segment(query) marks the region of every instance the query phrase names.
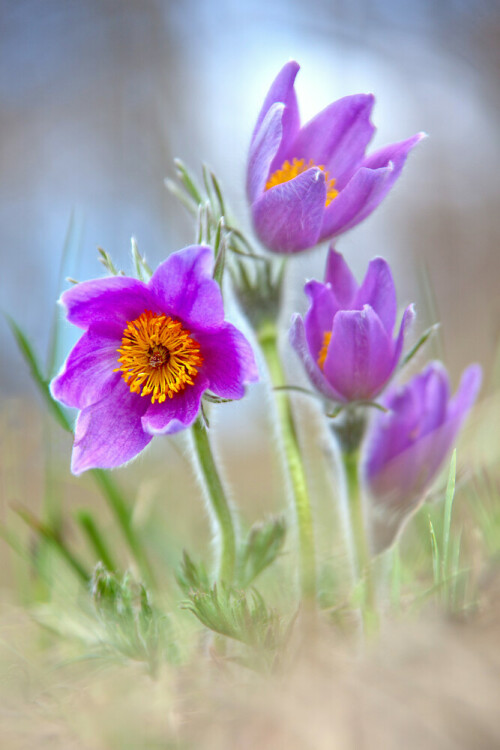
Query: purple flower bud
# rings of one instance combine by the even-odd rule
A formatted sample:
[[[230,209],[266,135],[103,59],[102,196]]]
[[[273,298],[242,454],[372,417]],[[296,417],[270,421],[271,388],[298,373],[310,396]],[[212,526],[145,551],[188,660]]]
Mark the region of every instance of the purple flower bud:
[[[415,376],[406,385],[391,390],[383,400],[383,405],[390,411],[374,415],[366,440],[364,450],[363,471],[372,500],[374,515],[374,546],[378,552],[390,544],[406,519],[418,505],[451,449],[461,427],[479,392],[481,381],[481,368],[477,365],[471,365],[464,371],[457,393],[450,399],[450,385],[446,370],[440,362],[431,362],[423,372]]]
[[[114,468],[130,460],[145,448],[155,434],[174,433],[191,425],[198,415],[202,394],[208,389],[222,398],[239,399],[244,395],[244,384],[258,378],[254,356],[248,341],[234,326],[224,320],[223,302],[219,286],[213,279],[213,253],[209,247],[191,246],[173,254],[159,266],[147,284],[132,278],[117,276],[80,283],[64,293],[61,300],[67,311],[68,320],[85,331],[71,352],[60,373],[51,383],[52,396],[68,406],[79,408],[72,459],[72,471],[77,474],[92,468]]]
[[[306,283],[305,290],[311,303],[304,320],[298,314],[293,317],[290,340],[303,363],[312,384],[327,398],[341,402],[371,399],[379,393],[392,375],[402,352],[405,330],[414,316],[413,306],[409,306],[404,313],[397,338],[393,338],[397,309],[395,288],[388,263],[382,258],[372,259],[362,285],[357,284],[341,254],[331,249],[328,257],[324,284],[314,280]]]
[[[321,241],[336,236],[360,223],[378,206],[399,177],[409,152],[426,134],[420,133],[404,141],[386,146],[366,158],[365,151],[375,131],[370,119],[374,96],[362,94],[345,97],[331,104],[301,128],[294,85],[299,65],[292,61],[284,66],[272,84],[259,115],[251,140],[247,171],[247,189],[255,229],[262,243],[272,251],[280,253],[293,253],[312,247]]]

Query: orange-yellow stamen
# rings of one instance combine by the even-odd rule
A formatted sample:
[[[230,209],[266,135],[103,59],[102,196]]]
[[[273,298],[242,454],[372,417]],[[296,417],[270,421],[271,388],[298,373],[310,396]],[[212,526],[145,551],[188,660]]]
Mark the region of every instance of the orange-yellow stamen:
[[[193,384],[199,368],[204,361],[200,353],[200,346],[190,335],[190,331],[184,328],[180,322],[165,315],[159,315],[147,310],[136,319],[128,323],[123,332],[121,347],[117,351],[121,355],[118,360],[120,367],[115,371],[122,371],[122,376],[132,392],[151,397],[152,403],[165,401],[167,397],[171,398],[187,386]]]
[[[336,181],[334,178],[330,178],[328,173],[323,165],[316,165],[311,158],[306,164],[305,159],[300,159],[294,158],[291,164],[287,159],[284,163],[281,168],[274,172],[267,181],[265,188],[267,190],[275,186],[289,181],[311,168],[315,167],[323,171],[325,175],[325,181],[327,190],[325,207],[329,205],[338,194],[334,186]]]
[[[321,370],[324,370],[324,365],[327,355],[332,333],[327,331],[323,336],[323,344],[319,354],[317,362]]]

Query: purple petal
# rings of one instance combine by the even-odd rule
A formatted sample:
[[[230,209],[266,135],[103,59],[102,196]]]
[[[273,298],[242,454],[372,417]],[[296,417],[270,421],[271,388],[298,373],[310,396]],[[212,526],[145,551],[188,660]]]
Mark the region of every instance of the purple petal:
[[[378,205],[389,189],[388,184],[392,171],[392,166],[375,170],[363,168],[357,171],[346,186],[325,210],[320,236],[322,240],[334,236],[356,225]]]
[[[394,166],[394,181],[398,177],[403,167],[409,153],[414,147],[418,143],[427,136],[425,133],[419,133],[407,139],[393,144],[390,144],[378,150],[369,156],[365,158],[361,166],[372,169],[377,169],[387,167],[391,162]]]
[[[356,225],[366,218],[380,203],[395,183],[401,172],[409,152],[425,135],[420,133],[404,141],[386,147],[376,152],[362,162],[361,167],[353,176],[345,187],[326,209],[321,234],[321,238],[331,237]]]
[[[376,412],[372,417],[365,445],[365,473],[370,481],[376,477],[384,466],[396,455],[404,451],[411,442],[411,436],[417,427],[421,414],[422,406],[420,400],[416,398],[415,389],[407,386],[393,388],[384,398],[382,403],[389,411],[385,413]]]
[[[141,417],[151,402],[148,398],[144,398],[130,391],[127,385],[120,378],[111,393],[100,401],[87,407],[80,412],[76,425],[75,436],[72,458],[72,472],[76,475],[93,468],[115,468],[132,459],[147,446],[152,436],[145,433],[141,425]]]
[[[294,82],[300,66],[294,61],[289,61],[281,70],[272,84],[259,114],[252,138],[252,143],[255,138],[260,127],[273,104],[280,103],[285,105],[282,122],[283,132],[283,146],[282,151],[293,141],[299,128],[299,117],[297,101],[294,86]],[[277,158],[281,158],[280,153]],[[284,161],[284,158],[279,162]]]
[[[330,384],[347,400],[368,399],[376,395],[388,379],[393,369],[392,343],[378,316],[369,306],[365,306],[362,311],[339,311],[334,319],[331,340],[324,365],[324,373]]]
[[[126,277],[117,276],[79,283],[62,294],[61,299],[62,304],[67,308],[67,318],[69,322],[86,329],[91,325],[100,327],[105,325],[107,329],[122,332],[128,322],[138,317],[146,309],[157,311],[152,309],[154,305],[146,285],[141,281]]]
[[[207,378],[200,372],[196,377],[192,386],[188,386],[182,391],[167,399],[162,403],[150,404],[142,419],[142,427],[149,435],[160,434],[173,434],[190,426],[195,420],[198,414],[202,395],[209,385]]]
[[[224,318],[223,302],[219,286],[212,278],[213,266],[213,251],[208,247],[195,245],[171,254],[157,269],[148,284],[151,297],[162,313],[170,315],[195,328],[210,328],[220,325]]]
[[[305,249],[313,246],[317,243],[325,207],[326,191],[324,174],[321,170],[312,168],[291,180],[267,190],[252,206],[253,219],[257,233],[263,244],[275,252],[288,253]]]
[[[313,280],[307,283],[304,289],[312,304],[304,316],[304,322],[308,347],[313,357],[317,360],[320,352],[323,346],[324,336],[325,332],[331,332],[334,317],[339,309],[336,298],[329,286],[323,284],[317,281]]]
[[[382,258],[375,258],[370,263],[364,280],[352,304],[352,309],[361,309],[366,304],[373,308],[382,322],[388,334],[392,335],[397,313],[396,292],[389,264]]]
[[[200,332],[197,337],[204,361],[200,372],[210,381],[208,387],[217,395],[223,398],[240,399],[245,393],[244,384],[258,380],[258,371],[253,352],[249,343],[242,333],[230,323],[226,323],[215,332]]]
[[[355,296],[358,290],[359,286],[341,254],[332,247],[328,253],[325,275],[325,281],[330,284],[340,307],[346,309],[350,309]]]
[[[423,386],[422,393],[420,394],[421,406],[419,425],[418,432],[413,434],[414,439],[417,439],[419,435],[425,435],[431,432],[441,425],[446,417],[450,392],[449,378],[445,368],[440,362],[430,363],[425,372],[425,378],[422,382]]]
[[[482,380],[482,371],[480,365],[474,364],[468,367],[463,374],[457,392],[451,400],[449,404],[448,414],[450,418],[455,419],[462,420],[473,405],[479,393]]]
[[[91,404],[101,400],[110,394],[121,376],[115,370],[119,367],[117,350],[120,345],[120,340],[115,336],[107,336],[91,330],[84,333],[70,353],[60,373],[51,383],[51,392],[54,398],[71,407],[83,409]]]
[[[336,189],[342,189],[364,156],[366,148],[372,137],[375,129],[369,119],[374,102],[374,96],[361,94],[339,99],[331,104],[300,129],[297,137],[285,157],[291,160],[294,157],[307,160],[312,159],[316,165],[323,165],[329,173],[330,178],[336,178]]]
[[[328,382],[321,371],[316,361],[312,356],[307,343],[304,322],[299,314],[295,314],[292,318],[291,328],[289,336],[290,342],[301,360],[308,376],[313,386],[327,398],[331,400],[343,402],[345,399]]]
[[[449,394],[449,383],[446,371],[440,362],[431,362],[422,373],[416,376],[405,386],[387,397],[384,402],[392,411],[373,420],[366,443],[366,457],[364,468],[369,482],[374,504],[390,509],[401,518],[411,511],[435,476],[452,447],[461,426],[477,396],[481,380],[481,369],[476,365],[470,366],[463,375],[457,393],[447,406]]]
[[[247,180],[247,190],[250,202],[254,202],[264,190],[271,170],[271,166],[280,146],[283,131],[282,126],[282,120],[284,112],[284,105],[278,103],[273,105],[269,110],[262,124],[251,143],[248,163]]]
[[[406,333],[415,318],[415,309],[413,303],[406,308],[406,309],[403,315],[398,334],[394,347],[393,362],[393,368],[395,368],[399,361],[402,351]]]

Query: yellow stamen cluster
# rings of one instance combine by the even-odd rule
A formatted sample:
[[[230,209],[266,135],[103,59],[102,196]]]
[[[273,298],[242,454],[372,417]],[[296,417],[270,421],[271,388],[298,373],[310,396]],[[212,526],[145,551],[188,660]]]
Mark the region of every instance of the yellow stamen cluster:
[[[328,331],[323,334],[323,345],[320,351],[317,362],[321,370],[323,370],[326,359],[331,338],[332,333]]]
[[[324,172],[327,191],[325,205],[325,207],[329,205],[338,194],[334,186],[336,181],[334,178],[330,178],[328,173],[323,165],[315,165],[312,159],[306,163],[305,159],[300,159],[294,158],[291,164],[287,159],[280,169],[274,172],[267,181],[265,188],[267,190],[275,186],[289,181],[311,168],[316,167]]]
[[[203,362],[199,344],[190,336],[190,332],[184,328],[180,322],[165,315],[159,315],[146,310],[136,319],[128,323],[123,333],[122,344],[118,350],[120,367],[115,371],[122,371],[122,376],[132,392],[138,393],[142,396],[151,396],[152,403],[165,401],[167,397],[171,398],[187,386],[193,384],[199,368]]]

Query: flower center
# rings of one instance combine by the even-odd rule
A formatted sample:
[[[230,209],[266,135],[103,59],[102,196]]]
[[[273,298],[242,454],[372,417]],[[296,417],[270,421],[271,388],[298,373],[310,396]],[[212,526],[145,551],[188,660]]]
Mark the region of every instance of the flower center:
[[[187,386],[193,384],[199,368],[203,362],[199,344],[190,336],[190,332],[184,328],[180,322],[168,316],[145,311],[136,319],[128,323],[123,332],[121,346],[118,350],[120,367],[115,371],[122,371],[122,376],[132,392],[145,396],[150,395],[152,403],[165,401],[167,397],[171,398]]]
[[[323,345],[319,353],[317,361],[319,367],[323,372],[325,362],[327,355],[332,333],[327,331],[323,336]]]
[[[280,169],[276,170],[269,178],[266,184],[265,189],[267,190],[275,186],[289,181],[311,168],[316,167],[324,172],[327,191],[325,205],[325,207],[329,205],[338,194],[334,186],[336,181],[334,178],[330,178],[328,173],[323,165],[316,165],[311,158],[306,164],[305,159],[300,159],[294,158],[291,164],[287,159],[283,164]]]

